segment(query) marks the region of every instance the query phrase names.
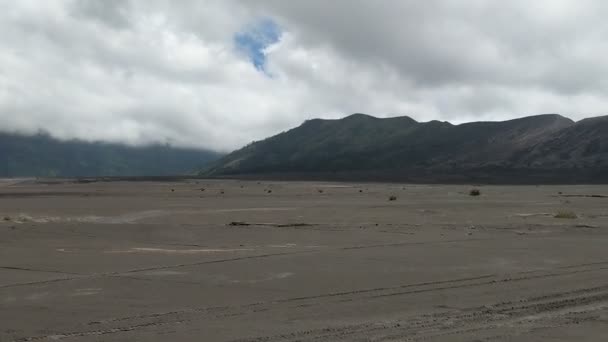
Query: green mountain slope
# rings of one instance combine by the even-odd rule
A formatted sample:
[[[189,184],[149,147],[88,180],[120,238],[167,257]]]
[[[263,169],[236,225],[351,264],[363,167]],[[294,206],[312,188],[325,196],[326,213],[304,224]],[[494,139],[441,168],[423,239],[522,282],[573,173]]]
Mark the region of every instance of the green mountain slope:
[[[571,120],[555,114],[540,115],[500,122],[477,122],[458,125],[436,121],[419,123],[408,117],[380,119],[361,114],[355,114],[340,120],[310,120],[291,130],[249,145],[222,158],[202,173],[211,176],[278,173],[377,172],[409,172],[416,170],[437,174],[448,171],[487,168],[515,168],[526,165],[522,154],[563,130],[577,125]]]
[[[39,176],[43,177],[54,176],[64,177],[93,176],[141,176],[180,175],[193,174],[219,157],[217,153],[192,149],[174,148],[167,146],[129,147],[124,145],[100,143],[91,143],[79,141],[60,141],[43,134],[28,136],[4,133],[0,133],[0,177]]]
[[[602,170],[608,168],[608,116],[584,119],[571,126],[557,132],[549,136],[541,143],[533,146],[522,153],[525,156],[521,158],[520,162],[532,167],[542,167],[558,169],[575,169]]]

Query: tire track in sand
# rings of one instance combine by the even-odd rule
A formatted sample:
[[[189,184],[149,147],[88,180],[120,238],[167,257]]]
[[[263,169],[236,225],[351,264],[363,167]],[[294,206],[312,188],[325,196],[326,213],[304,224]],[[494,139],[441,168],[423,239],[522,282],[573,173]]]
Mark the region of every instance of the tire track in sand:
[[[236,340],[240,342],[285,341],[326,341],[349,340],[356,338],[368,338],[377,341],[406,340],[418,340],[442,335],[470,333],[479,330],[488,330],[508,324],[519,324],[529,319],[539,320],[567,314],[582,314],[598,308],[602,309],[608,307],[608,283],[597,287],[583,288],[514,300],[408,318],[407,320],[373,321],[346,325],[330,326],[318,329],[300,330],[285,334],[265,336]],[[518,282],[563,276],[587,272],[600,272],[608,269],[608,261],[562,266],[550,270],[526,271],[503,275],[483,275],[476,277],[408,284],[391,287],[374,288],[322,294],[311,296],[286,298],[270,301],[229,306],[205,307],[113,318],[95,322],[89,322],[88,326],[97,328],[49,335],[25,337],[13,341],[18,342],[46,340],[59,340],[80,337],[122,333],[163,326],[185,324],[206,319],[223,319],[237,316],[250,315],[271,310],[296,309],[300,307],[323,306],[329,302],[342,303],[360,300],[373,300],[389,296],[406,295],[488,285],[499,286],[514,282]]]

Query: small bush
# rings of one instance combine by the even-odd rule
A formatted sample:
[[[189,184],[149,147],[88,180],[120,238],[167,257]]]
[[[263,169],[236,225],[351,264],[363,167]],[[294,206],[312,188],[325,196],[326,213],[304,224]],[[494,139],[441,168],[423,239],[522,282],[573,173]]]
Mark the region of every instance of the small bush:
[[[227,224],[230,226],[249,226],[252,224],[246,223],[248,222],[238,221],[234,221]]]
[[[320,193],[321,193],[325,192],[321,189],[318,189],[319,194]]]
[[[11,221],[11,218],[8,216],[6,216],[2,219],[5,221]]]
[[[472,196],[480,196],[481,194],[481,193],[479,189],[472,189],[471,191],[470,189],[469,195]]]
[[[560,212],[556,213],[554,217],[556,218],[565,219],[575,219],[579,217],[574,212],[570,211],[558,211]]]
[[[396,201],[397,199],[397,197],[393,195],[389,197],[389,201]]]

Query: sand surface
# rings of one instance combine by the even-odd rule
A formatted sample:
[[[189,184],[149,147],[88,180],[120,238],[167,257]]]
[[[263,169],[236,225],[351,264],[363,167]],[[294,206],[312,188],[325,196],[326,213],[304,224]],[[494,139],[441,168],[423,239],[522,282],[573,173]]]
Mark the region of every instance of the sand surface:
[[[42,184],[30,181],[4,181],[0,187],[0,341],[423,341],[605,341],[608,334],[608,197],[608,186],[481,186],[479,198],[467,195],[472,186],[226,181],[68,183]],[[554,218],[557,212],[575,214],[577,218]]]

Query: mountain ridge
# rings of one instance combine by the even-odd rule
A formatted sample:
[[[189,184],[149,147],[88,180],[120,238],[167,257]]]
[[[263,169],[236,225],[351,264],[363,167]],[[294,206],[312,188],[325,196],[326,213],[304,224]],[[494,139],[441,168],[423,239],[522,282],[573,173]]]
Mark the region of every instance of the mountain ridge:
[[[456,178],[497,182],[507,181],[503,174],[515,174],[524,182],[529,180],[569,181],[569,177],[581,181],[597,181],[608,177],[597,177],[598,170],[608,169],[608,116],[583,119],[576,122],[558,114],[542,114],[501,121],[485,121],[456,124],[439,121],[419,122],[407,116],[386,118],[377,118],[366,114],[356,113],[340,119],[309,119],[297,127],[249,145],[225,156],[201,173],[206,176],[225,177],[280,175],[286,177],[297,175],[301,178],[307,178],[312,175],[330,174],[338,178],[342,175],[360,173],[362,179],[373,180],[382,173],[387,180],[410,180],[421,177],[427,180],[439,182]]]

